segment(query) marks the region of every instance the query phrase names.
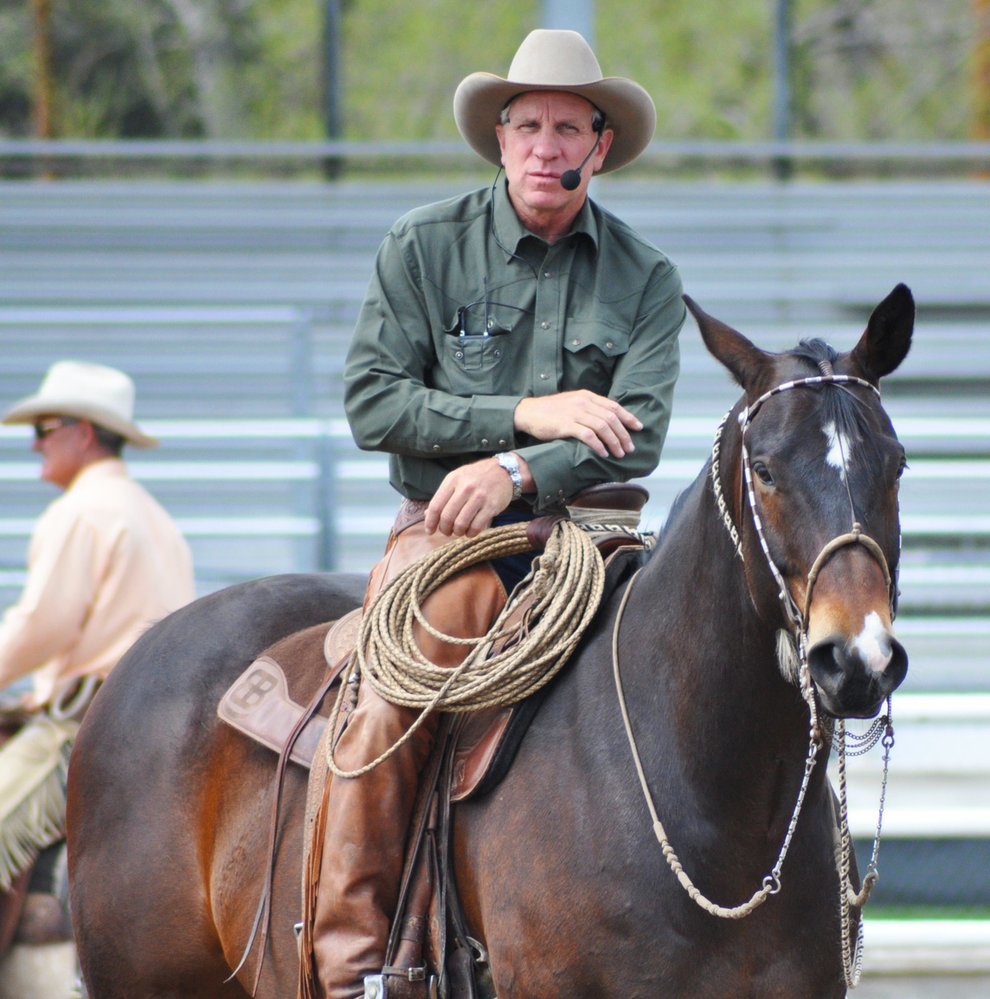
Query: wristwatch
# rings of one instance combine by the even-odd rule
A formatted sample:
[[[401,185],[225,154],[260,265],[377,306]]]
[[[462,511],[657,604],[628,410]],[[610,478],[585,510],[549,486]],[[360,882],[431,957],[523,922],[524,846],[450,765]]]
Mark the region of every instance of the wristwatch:
[[[508,474],[512,484],[512,501],[520,499],[523,493],[523,486],[521,473],[518,456],[511,452],[501,452],[494,455],[495,460]]]

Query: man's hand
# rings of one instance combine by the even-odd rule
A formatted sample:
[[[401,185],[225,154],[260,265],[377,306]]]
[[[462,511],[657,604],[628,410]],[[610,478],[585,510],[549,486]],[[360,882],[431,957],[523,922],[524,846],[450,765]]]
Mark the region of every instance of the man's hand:
[[[615,401],[587,390],[577,390],[546,396],[522,398],[515,410],[514,419],[515,428],[543,441],[572,438],[582,441],[600,456],[621,458],[635,449],[629,431],[642,430],[642,424],[636,416]]]
[[[474,537],[489,526],[494,516],[506,509],[511,501],[513,492],[512,483],[507,473],[492,457],[462,466],[447,474],[427,508],[424,526],[429,534],[438,531],[443,535]],[[522,469],[525,486],[527,478],[532,482],[527,470]]]

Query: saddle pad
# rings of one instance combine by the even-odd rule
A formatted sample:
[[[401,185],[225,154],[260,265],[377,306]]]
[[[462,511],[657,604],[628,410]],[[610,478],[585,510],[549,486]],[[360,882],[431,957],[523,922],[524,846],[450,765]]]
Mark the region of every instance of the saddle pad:
[[[251,664],[224,694],[216,711],[221,720],[246,736],[280,754],[288,737],[305,710],[289,697],[286,679],[281,666],[273,658],[262,656]],[[466,726],[458,745],[455,769],[454,800],[463,800],[472,794],[485,777],[502,744],[512,713],[512,708],[489,712],[481,712]],[[309,770],[328,720],[317,713],[306,723],[292,747],[290,760]]]
[[[304,712],[304,707],[289,698],[287,681],[281,666],[274,659],[263,655],[253,662],[225,693],[218,704],[217,713],[220,719],[242,733],[280,754],[289,735]],[[314,715],[304,727],[292,747],[290,760],[308,769],[328,719],[320,715]]]
[[[217,711],[218,717],[233,728],[277,753],[281,753],[290,733],[304,712],[304,708],[289,698],[286,679],[281,666],[273,658],[262,656],[251,664],[222,696]],[[472,793],[485,776],[501,744],[512,713],[512,708],[491,712],[482,712],[467,725],[458,746],[455,770],[455,800],[462,800]],[[328,720],[323,715],[314,715],[304,727],[292,747],[289,759],[305,768],[310,768]]]

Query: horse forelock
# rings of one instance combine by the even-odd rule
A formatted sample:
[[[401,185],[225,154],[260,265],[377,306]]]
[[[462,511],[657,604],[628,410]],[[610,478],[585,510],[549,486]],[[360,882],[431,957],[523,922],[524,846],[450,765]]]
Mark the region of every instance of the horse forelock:
[[[875,422],[870,415],[877,407],[877,401],[872,392],[864,394],[843,383],[826,383],[815,388],[815,410],[817,421],[831,448],[840,436],[846,441],[855,441],[869,450],[866,458],[868,463],[876,458],[878,450],[870,445],[875,439]],[[810,365],[809,376],[826,373],[834,367],[840,356],[832,346],[817,337],[802,341],[787,355]]]

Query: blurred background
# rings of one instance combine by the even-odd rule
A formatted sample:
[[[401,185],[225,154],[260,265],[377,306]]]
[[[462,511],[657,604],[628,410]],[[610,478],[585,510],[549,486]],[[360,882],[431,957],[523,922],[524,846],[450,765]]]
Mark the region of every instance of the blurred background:
[[[879,885],[869,910],[862,996],[950,995],[990,994],[990,676],[986,664],[990,608],[990,0],[695,0],[534,0],[497,4],[426,0],[0,0],[0,405],[33,391],[52,360],[72,356],[121,366],[138,383],[137,419],[164,440],[157,453],[129,455],[131,467],[178,519],[193,547],[201,594],[247,578],[285,571],[368,570],[382,546],[395,509],[382,458],[356,451],[342,416],[340,375],[344,353],[383,233],[406,209],[493,181],[492,173],[458,138],[450,107],[455,85],[475,69],[504,74],[521,39],[533,27],[574,27],[591,40],[606,75],[630,76],[648,88],[658,106],[657,138],[637,164],[594,182],[592,196],[642,231],[679,264],[686,289],[702,306],[771,350],[812,335],[849,349],[877,303],[902,280],[919,303],[915,345],[901,369],[885,383],[885,401],[910,455],[901,495],[904,544],[899,631],[911,657],[911,673],[893,705],[896,736],[884,813]],[[683,367],[665,459],[651,479],[645,528],[658,529],[672,500],[706,461],[715,425],[737,393],[689,324],[682,337]],[[0,607],[16,598],[33,521],[55,493],[39,481],[26,430],[0,427]],[[862,863],[868,860],[880,792],[879,750],[851,762],[853,822]]]

